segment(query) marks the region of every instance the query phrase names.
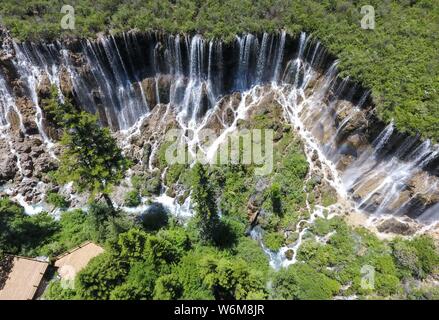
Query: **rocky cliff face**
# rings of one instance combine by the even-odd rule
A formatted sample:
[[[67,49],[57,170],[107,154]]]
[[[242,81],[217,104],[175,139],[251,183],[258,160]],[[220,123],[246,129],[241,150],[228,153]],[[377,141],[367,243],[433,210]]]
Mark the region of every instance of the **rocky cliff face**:
[[[241,122],[255,111],[275,103],[281,106],[283,117],[293,125],[307,146],[314,150],[316,164],[326,163],[333,182],[339,192],[355,204],[356,209],[378,214],[405,215],[427,221],[437,220],[439,197],[439,165],[438,148],[430,143],[398,132],[392,124],[385,125],[375,116],[369,92],[348,78],[342,79],[337,76],[336,63],[318,43],[305,34],[295,39],[284,33],[272,35],[242,35],[230,44],[205,40],[199,36],[166,35],[158,33],[141,34],[132,32],[115,37],[111,36],[92,41],[80,39],[63,43],[14,43],[5,30],[1,30],[0,75],[0,123],[2,140],[0,144],[0,182],[12,184],[12,195],[20,194],[29,202],[39,203],[45,190],[53,188],[45,175],[56,166],[58,130],[44,114],[43,99],[48,95],[51,85],[55,85],[62,94],[62,99],[72,99],[78,107],[99,114],[102,124],[110,126],[123,144],[126,153],[135,159],[137,172],[152,172],[157,165],[157,151],[163,142],[163,135],[169,128],[179,128],[194,132],[204,127],[219,132],[229,129],[239,129]],[[134,130],[135,134],[125,135]]]

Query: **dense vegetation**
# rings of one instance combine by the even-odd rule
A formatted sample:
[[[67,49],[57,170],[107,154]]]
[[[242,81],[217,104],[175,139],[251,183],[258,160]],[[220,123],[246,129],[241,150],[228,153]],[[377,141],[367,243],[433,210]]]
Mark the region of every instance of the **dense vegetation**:
[[[327,206],[335,201],[334,196],[315,179],[308,179],[308,165],[300,143],[294,136],[290,127],[280,125],[281,108],[267,106],[241,125],[251,128],[261,126],[275,128],[274,171],[270,176],[255,176],[252,166],[233,165],[225,166],[204,166],[197,164],[191,168],[178,165],[168,166],[165,184],[189,188],[194,203],[194,216],[187,220],[177,220],[162,206],[152,203],[156,210],[139,215],[133,215],[110,207],[105,201],[93,203],[85,210],[62,211],[58,220],[45,212],[31,216],[25,214],[23,208],[6,198],[0,199],[0,252],[53,258],[65,251],[90,239],[105,248],[105,253],[95,258],[76,276],[74,287],[68,288],[55,278],[45,292],[45,299],[331,299],[337,297],[419,299],[439,299],[439,291],[430,278],[439,275],[439,253],[432,239],[426,236],[419,236],[410,240],[398,238],[384,242],[364,228],[354,228],[346,224],[342,217],[320,217],[308,226],[297,254],[297,262],[278,271],[270,267],[267,252],[275,253],[283,245],[295,243],[298,235],[294,231],[298,221],[309,217],[306,202],[312,207],[318,202]],[[139,203],[139,194],[150,194],[152,177],[133,176],[133,189],[128,190],[125,201],[134,206]],[[249,202],[261,208],[258,221],[262,243],[268,252],[263,251],[260,241],[249,237]],[[364,266],[373,269],[373,281],[370,286],[362,286]],[[52,205],[63,208],[69,204],[57,193],[49,195]],[[162,158],[163,146],[157,155]],[[0,265],[0,279],[4,272]]]
[[[387,121],[393,119],[400,129],[413,133],[419,132],[425,137],[439,139],[439,47],[439,8],[435,0],[405,0],[401,1],[359,0],[335,0],[317,1],[285,0],[241,1],[233,0],[221,1],[217,0],[197,1],[191,0],[137,1],[95,0],[92,7],[87,0],[77,0],[68,2],[75,8],[75,30],[62,30],[60,26],[62,1],[52,0],[22,0],[20,5],[14,0],[4,0],[0,9],[4,24],[20,39],[49,39],[61,36],[93,36],[99,32],[119,32],[131,29],[146,30],[162,30],[168,32],[200,32],[210,37],[232,40],[235,34],[245,32],[274,32],[282,28],[293,34],[303,30],[313,33],[328,49],[340,59],[339,67],[343,76],[349,75],[370,89],[380,117]],[[360,27],[362,5],[371,5],[375,8],[376,22],[374,30],[365,30]]]
[[[439,272],[439,256],[431,238],[422,236],[409,240],[398,239],[388,242],[381,241],[365,229],[352,229],[340,218],[325,219],[321,218],[311,227],[298,254],[298,263],[274,272],[268,265],[268,259],[257,242],[245,236],[245,224],[225,216],[220,219],[228,226],[229,237],[207,244],[197,225],[197,218],[190,219],[185,226],[170,217],[165,225],[159,227],[137,220],[122,212],[115,216],[110,216],[104,211],[112,210],[105,205],[93,205],[87,212],[79,210],[63,212],[59,221],[46,214],[30,217],[23,214],[23,208],[3,198],[0,205],[1,248],[10,253],[54,256],[65,250],[86,240],[92,240],[105,246],[106,252],[92,260],[86,268],[77,275],[74,288],[64,288],[58,280],[52,281],[45,294],[46,299],[264,299],[328,299],[338,296],[348,297],[354,295],[360,298],[388,298],[439,299],[437,288],[421,281]],[[371,265],[375,271],[373,287],[365,288],[361,286],[361,268],[365,265]],[[33,237],[28,239],[30,229]]]

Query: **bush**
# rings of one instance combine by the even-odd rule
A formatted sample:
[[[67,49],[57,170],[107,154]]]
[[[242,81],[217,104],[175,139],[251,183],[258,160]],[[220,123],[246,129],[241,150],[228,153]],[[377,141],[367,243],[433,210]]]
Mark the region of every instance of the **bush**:
[[[140,205],[141,203],[141,198],[137,190],[133,190],[126,193],[124,201],[124,205],[128,207],[136,207]]]
[[[409,243],[413,246],[417,253],[422,270],[425,275],[435,272],[435,273],[439,272],[439,254],[437,249],[432,238],[428,236],[423,235],[418,237],[414,239]]]
[[[57,280],[52,280],[49,284],[47,288],[44,293],[43,298],[49,300],[70,300],[77,299],[77,295],[75,290],[73,289],[63,288],[61,285],[61,281]]]
[[[284,242],[284,238],[281,233],[275,232],[265,232],[263,238],[265,246],[269,249],[273,251],[275,251],[279,250],[282,246]]]
[[[239,299],[264,298],[266,294],[265,284],[261,272],[249,268],[243,260],[223,257],[219,257],[212,255],[207,255],[200,263],[200,269],[202,278],[205,285],[211,289],[216,299]]]
[[[59,224],[48,213],[44,212],[31,216],[26,215],[23,208],[17,204],[6,198],[0,198],[0,251],[11,254],[30,255],[38,255],[38,248],[48,243],[53,235],[59,230]]]
[[[329,278],[323,274],[318,272],[306,264],[299,263],[290,266],[286,269],[282,269],[274,275],[272,295],[275,299],[300,300],[320,300],[332,298],[340,289],[340,284],[336,281]]]
[[[46,202],[50,204],[57,208],[64,209],[69,207],[70,206],[70,202],[64,196],[59,194],[55,192],[51,192],[47,194]]]
[[[262,251],[260,246],[258,242],[252,239],[246,237],[242,237],[236,247],[236,257],[243,260],[252,268],[260,271],[266,274],[269,269],[269,261],[267,255]]]
[[[119,286],[113,289],[110,296],[111,299],[122,300],[133,300],[152,299],[153,293],[154,285],[158,276],[157,272],[156,272],[154,267],[149,262],[143,261],[141,262],[136,262],[130,266],[129,272],[124,282]]]
[[[154,300],[174,300],[179,299],[182,295],[183,291],[183,287],[177,275],[173,274],[165,275],[158,278],[155,285],[154,294]]]
[[[112,290],[123,283],[127,273],[127,265],[108,253],[103,253],[90,261],[86,268],[82,270],[78,275],[77,273],[75,284],[76,284],[77,292],[80,298],[90,300],[109,300]]]
[[[409,277],[410,276],[421,277],[423,274],[422,266],[417,255],[417,251],[408,241],[404,241],[400,240],[401,241],[396,241],[393,245],[393,255],[399,268],[403,270],[403,276]]]

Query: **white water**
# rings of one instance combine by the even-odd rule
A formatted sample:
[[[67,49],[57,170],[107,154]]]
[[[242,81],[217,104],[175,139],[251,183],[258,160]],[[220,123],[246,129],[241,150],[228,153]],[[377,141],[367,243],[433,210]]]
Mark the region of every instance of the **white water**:
[[[415,141],[408,137],[392,155],[386,149],[396,134],[393,124],[389,124],[368,148],[359,151],[358,155],[343,172],[336,169],[341,157],[338,141],[344,129],[366,103],[369,93],[364,93],[351,113],[338,125],[333,117],[347,110],[337,107],[337,100],[329,97],[347,92],[346,96],[353,97],[357,86],[350,87],[349,77],[337,82],[337,61],[327,68],[323,79],[319,79],[320,74],[317,70],[324,63],[326,51],[303,32],[298,40],[298,50],[293,55],[286,51],[287,35],[283,32],[275,36],[265,34],[261,37],[250,35],[239,36],[236,40],[236,50],[237,62],[232,71],[225,68],[224,49],[220,41],[208,41],[199,36],[169,36],[164,43],[154,37],[150,48],[144,50],[145,44],[134,34],[124,34],[121,41],[112,36],[102,38],[95,42],[81,41],[82,70],[68,50],[59,43],[46,47],[39,47],[31,44],[15,45],[16,55],[14,63],[21,78],[27,86],[36,111],[35,123],[49,151],[53,145],[45,131],[42,111],[39,106],[36,88],[43,75],[47,74],[51,83],[60,88],[59,73],[62,66],[66,68],[71,78],[75,97],[82,106],[93,112],[99,111],[114,129],[128,129],[135,125],[135,129],[129,134],[138,134],[141,120],[147,116],[153,106],[148,106],[147,94],[142,86],[142,79],[152,77],[155,83],[155,101],[160,103],[159,83],[166,74],[171,76],[168,111],[176,113],[180,127],[194,133],[185,137],[192,153],[198,146],[211,158],[227,136],[235,130],[238,120],[245,119],[249,109],[257,105],[268,91],[261,88],[271,85],[270,90],[284,110],[285,117],[290,123],[304,142],[306,155],[312,167],[312,155],[316,154],[323,168],[317,169],[351,210],[370,212],[378,216],[385,214],[400,215],[410,212],[412,203],[419,197],[426,197],[438,191],[438,184],[434,177],[427,176],[412,194],[404,193],[406,186],[437,157],[439,148],[428,141],[416,145]],[[210,118],[216,116],[222,99],[227,94],[236,91],[241,92],[240,102],[236,110],[231,124],[222,123],[225,130],[211,146],[200,146],[199,132],[208,125]],[[0,124],[8,131],[5,113],[12,108],[17,112],[14,98],[0,76]],[[305,225],[323,214],[324,208],[317,207],[314,211],[308,208],[311,218],[298,224],[299,239],[291,248],[280,250],[281,257],[289,249],[294,249],[293,259],[289,261],[281,260],[282,265],[296,262],[297,250],[306,231]],[[184,216],[190,213],[190,200],[182,206],[177,206],[176,201],[163,194],[155,199],[169,209]],[[418,209],[420,218],[428,222],[437,220],[439,213],[438,203],[428,207]],[[154,170],[153,161],[159,145],[156,139],[153,144],[149,165],[150,170]],[[322,140],[318,133],[320,128],[326,138]],[[8,132],[1,136],[8,139]]]

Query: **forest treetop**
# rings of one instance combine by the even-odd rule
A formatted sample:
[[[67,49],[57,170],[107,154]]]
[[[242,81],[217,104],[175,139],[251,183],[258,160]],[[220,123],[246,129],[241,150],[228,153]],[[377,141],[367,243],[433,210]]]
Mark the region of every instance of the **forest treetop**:
[[[183,0],[139,1],[95,0],[92,5],[88,0],[72,0],[67,3],[57,0],[3,0],[0,10],[2,21],[18,40],[52,39],[67,36],[93,37],[100,32],[119,32],[134,29],[143,31],[160,30],[172,33],[201,33],[208,37],[221,38],[226,41],[233,39],[235,34],[246,32],[274,32],[282,28],[293,34],[303,31],[311,32],[334,54],[340,59],[339,68],[342,76],[349,76],[372,90],[372,95],[379,117],[387,122],[393,119],[399,129],[413,133],[420,133],[425,137],[437,141],[439,136],[439,7],[436,0],[369,0],[365,1],[355,0],[306,0]],[[364,5],[374,6],[376,21],[374,30],[366,30],[359,27],[363,15],[359,12]],[[62,30],[60,23],[62,17],[61,8],[66,3],[75,9],[75,30]]]

